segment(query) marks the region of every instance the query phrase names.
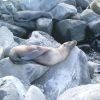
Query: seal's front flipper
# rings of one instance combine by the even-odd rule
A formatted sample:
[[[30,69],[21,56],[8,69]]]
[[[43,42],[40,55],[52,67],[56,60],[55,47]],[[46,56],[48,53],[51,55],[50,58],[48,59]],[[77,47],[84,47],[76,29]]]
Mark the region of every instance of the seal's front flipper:
[[[20,58],[23,60],[28,60],[26,61],[31,60],[32,60],[40,56],[46,52],[48,51],[44,49],[38,50],[40,49],[35,49],[37,50],[34,50],[31,52],[26,53],[23,57]]]

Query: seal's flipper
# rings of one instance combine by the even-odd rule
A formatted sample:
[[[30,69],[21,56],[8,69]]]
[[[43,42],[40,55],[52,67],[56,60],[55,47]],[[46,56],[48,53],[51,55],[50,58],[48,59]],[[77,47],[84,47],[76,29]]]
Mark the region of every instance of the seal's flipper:
[[[48,51],[44,49],[38,50],[39,49],[35,50],[34,50],[31,52],[26,53],[23,57],[20,58],[23,60],[32,60],[40,56],[46,52]]]

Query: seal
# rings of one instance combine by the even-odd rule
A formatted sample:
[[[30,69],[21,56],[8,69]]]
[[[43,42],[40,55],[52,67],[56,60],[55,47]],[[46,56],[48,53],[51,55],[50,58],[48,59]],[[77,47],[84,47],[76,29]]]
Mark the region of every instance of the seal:
[[[78,41],[73,40],[75,41],[71,41],[63,43],[62,45],[57,48],[49,47],[40,46],[34,45],[23,45],[17,46],[11,49],[10,53],[9,54],[9,58],[10,58],[12,62],[17,63],[21,63],[32,62],[30,61],[34,62],[44,65],[54,65],[61,62],[62,61],[66,58],[67,58],[70,53],[75,46],[76,46],[77,42]]]
[[[90,4],[88,8],[89,8],[95,12],[96,13],[100,15],[100,0],[93,0]]]

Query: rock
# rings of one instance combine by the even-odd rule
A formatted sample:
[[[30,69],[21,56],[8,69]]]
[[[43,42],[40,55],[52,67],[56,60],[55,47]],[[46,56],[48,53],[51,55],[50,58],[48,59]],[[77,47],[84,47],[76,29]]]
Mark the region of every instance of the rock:
[[[0,77],[9,76],[14,76],[18,78],[23,82],[25,83],[23,84],[28,84],[38,78],[45,73],[48,69],[48,67],[34,63],[22,64],[15,64],[11,62],[9,58],[5,58],[5,59],[0,60]]]
[[[24,22],[25,21],[30,21],[35,20],[41,18],[52,18],[52,15],[50,13],[42,11],[33,11],[29,10],[25,10],[23,11],[19,11],[15,13],[13,17],[14,17],[14,20],[19,22],[20,21]]]
[[[2,21],[0,21],[0,27],[3,26],[5,26],[11,30],[14,35],[19,37],[23,37],[27,34],[26,30],[25,30],[22,28],[15,25],[13,25],[9,23]]]
[[[0,78],[0,100],[24,100],[24,97],[26,93],[26,90],[24,86],[20,81],[20,80],[15,77],[11,76],[5,76],[7,77]]]
[[[2,46],[0,46],[0,61],[3,57],[4,59],[4,51]]]
[[[29,0],[31,1],[25,0],[21,0],[21,2],[20,0],[21,4],[25,6],[25,9],[36,11],[49,11],[53,8],[58,4],[60,0],[40,0],[42,1],[38,0]]]
[[[95,73],[99,73],[100,71],[100,64],[94,63],[96,62],[88,61],[89,69],[90,75],[92,79],[94,74]]]
[[[42,46],[46,46],[49,47],[47,46],[52,47],[56,47],[60,46],[60,44],[54,40],[54,38],[48,34],[44,32],[40,31],[33,31],[31,36],[30,37],[30,38],[25,41],[26,43],[26,44],[30,45],[28,44],[33,44]]]
[[[84,40],[86,32],[87,24],[83,21],[78,20],[66,19],[67,20],[58,21],[60,22],[56,23],[55,27],[56,26],[55,38],[57,38],[57,40],[61,41],[61,37],[62,37],[62,41],[65,41],[63,42],[70,40],[75,40],[79,41]],[[59,38],[60,36],[60,40]]]
[[[52,32],[53,24],[52,19],[44,18],[39,18],[36,22],[37,30],[49,33],[50,35]]]
[[[94,35],[96,37],[100,36],[100,18],[99,20],[95,20],[90,22],[88,25],[91,31]]]
[[[76,6],[76,0],[60,0],[60,2],[61,2],[72,5]]]
[[[99,4],[100,6],[100,1],[98,0],[93,0],[93,2],[91,2],[89,6],[90,8],[91,9],[96,13],[100,15],[100,8]]]
[[[81,6],[83,9],[87,7],[89,4],[91,0],[76,0],[77,6]]]
[[[79,49],[76,46],[72,51],[68,58],[66,58],[66,60],[58,64],[53,66],[39,79],[33,82],[33,83],[38,84],[42,86],[43,86],[44,92],[47,98],[47,100],[56,100],[57,96],[58,96],[64,91],[69,88],[70,88],[74,87],[78,85],[90,83],[90,77],[88,68],[87,59],[86,55]]]
[[[44,95],[39,88],[33,85],[29,88],[29,89],[27,93],[26,92],[25,100],[46,100],[45,96]]]
[[[81,44],[83,45],[78,45],[78,47],[86,53],[90,53],[92,50],[91,46],[88,44]]]
[[[70,17],[71,16],[76,14],[77,13],[77,9],[72,5],[67,4],[63,3],[60,3],[52,10],[51,11],[52,14],[54,19],[58,20],[62,20]]]
[[[91,84],[87,85],[84,85],[73,88],[66,90],[60,97],[59,96],[57,100],[99,100],[100,98],[100,84]]]
[[[100,19],[100,16],[94,12],[90,9],[88,9],[84,10],[80,15],[79,18],[75,18],[78,19],[88,22],[86,23],[88,23],[94,20]]]
[[[13,36],[13,34],[7,27],[3,26],[1,27],[0,28],[0,40],[1,54],[1,58],[7,56],[8,56],[9,50],[13,47],[17,45],[18,44],[14,41]]]

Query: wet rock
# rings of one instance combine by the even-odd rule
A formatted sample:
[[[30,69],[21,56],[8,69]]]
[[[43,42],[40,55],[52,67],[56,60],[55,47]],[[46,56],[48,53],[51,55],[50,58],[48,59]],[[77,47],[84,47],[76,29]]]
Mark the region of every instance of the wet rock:
[[[26,93],[26,90],[24,86],[20,81],[20,80],[15,77],[11,76],[5,76],[7,77],[0,78],[0,100],[24,100],[24,97]]]
[[[78,85],[90,83],[90,77],[88,68],[87,59],[86,55],[79,49],[76,46],[72,51],[68,58],[64,59],[66,60],[58,64],[51,67],[49,71],[46,71],[48,72],[44,74],[41,78],[34,82],[32,82],[40,85],[43,86],[44,92],[46,94],[47,100],[56,100],[57,97],[63,92],[67,89]]]
[[[51,34],[53,26],[53,24],[52,19],[44,18],[39,18],[36,22],[37,30],[49,33],[50,34]]]
[[[25,98],[25,100],[46,100],[46,98],[39,88],[33,85],[32,85],[27,92]]]
[[[57,100],[99,100],[100,96],[99,92],[100,94],[100,84],[88,84],[90,85],[86,85],[80,86],[66,90],[60,97],[59,96]]]
[[[62,20],[70,17],[71,16],[75,15],[77,13],[77,9],[72,5],[67,4],[63,3],[60,3],[52,10],[51,11],[52,14],[54,19],[58,20]]]
[[[55,38],[57,38],[57,40],[61,41],[61,36],[62,38],[62,40],[65,41],[71,40],[75,40],[79,41],[84,40],[86,32],[87,24],[83,21],[78,20],[66,19],[67,20],[63,20],[57,23],[56,22],[56,27]]]
[[[23,84],[30,84],[30,82],[31,82],[43,75],[48,69],[48,67],[34,63],[20,64],[15,64],[12,62],[11,62],[9,58],[5,58],[5,59],[0,60],[0,77],[9,76],[14,76],[18,78],[23,82],[25,83]]]
[[[26,30],[25,30],[22,28],[15,25],[13,25],[9,23],[2,21],[0,21],[0,28],[2,26],[6,26],[7,28],[11,30],[11,31],[14,35],[19,37],[23,37],[27,34]]]

